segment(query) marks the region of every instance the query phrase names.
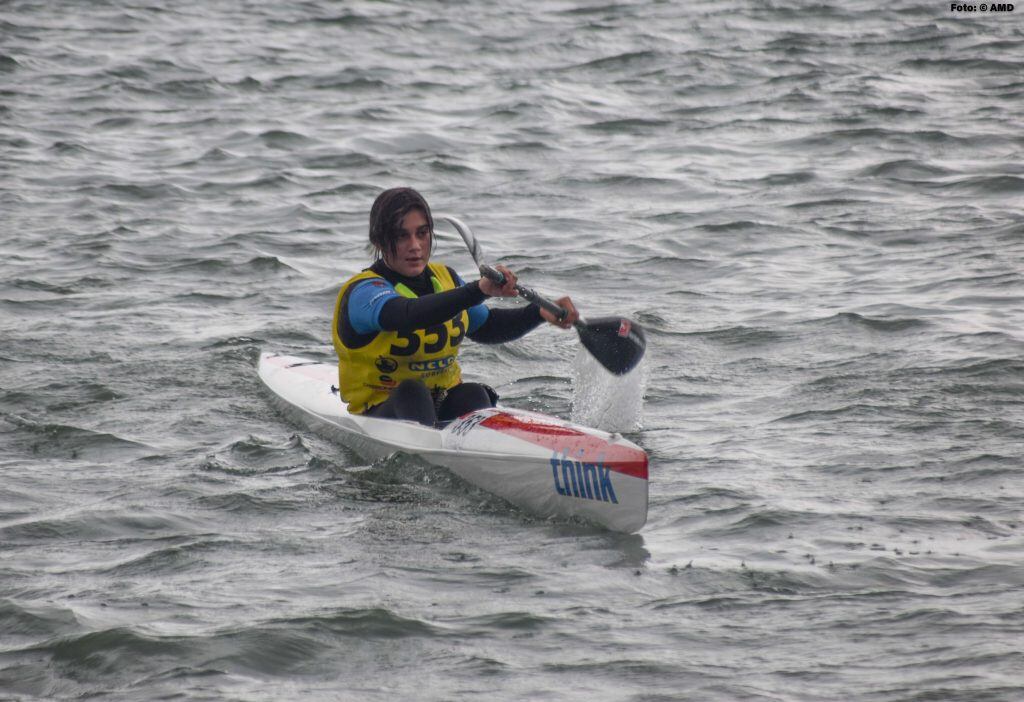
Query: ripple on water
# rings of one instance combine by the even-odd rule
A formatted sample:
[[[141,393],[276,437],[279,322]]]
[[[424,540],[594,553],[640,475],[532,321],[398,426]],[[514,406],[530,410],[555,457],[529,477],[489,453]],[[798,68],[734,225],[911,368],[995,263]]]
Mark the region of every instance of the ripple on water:
[[[286,441],[280,442],[255,436],[233,442],[216,453],[208,456],[204,462],[204,469],[239,475],[252,475],[305,469],[310,459],[311,454],[299,435],[293,433]]]
[[[15,429],[14,435],[20,445],[37,458],[84,460],[128,460],[154,454],[157,450],[143,443],[120,437],[107,432],[86,429],[72,425],[38,421],[7,413],[1,413],[0,421]],[[85,402],[91,406],[95,400]]]
[[[297,3],[100,4],[8,3],[3,10],[1,145],[11,155],[0,188],[5,228],[0,254],[0,555],[0,688],[13,698],[396,699],[672,699],[1015,700],[1021,696],[1021,398],[1021,192],[1019,106],[1024,94],[1019,23],[913,6],[771,3],[680,12],[672,3],[574,3],[510,9],[502,3],[339,4]],[[651,378],[637,441],[651,453],[651,521],[643,533],[624,539],[589,526],[537,519],[409,455],[371,463],[290,425],[271,406],[253,371],[261,348],[332,359],[328,330],[340,274],[364,266],[368,206],[383,187],[417,186],[434,206],[478,223],[487,249],[540,289],[572,295],[583,310],[621,310],[647,327]],[[507,347],[466,346],[464,371],[495,381],[509,404],[569,416],[573,343],[541,330]],[[463,249],[439,249],[447,262],[471,270]],[[133,436],[156,436],[176,448],[155,449]]]
[[[0,534],[6,542],[27,545],[37,544],[49,541],[67,541],[71,542],[96,541],[135,536],[174,536],[192,531],[195,525],[191,520],[176,514],[152,511],[131,511],[119,509],[99,509],[90,507],[77,510],[67,516],[44,519],[35,518],[0,527]]]

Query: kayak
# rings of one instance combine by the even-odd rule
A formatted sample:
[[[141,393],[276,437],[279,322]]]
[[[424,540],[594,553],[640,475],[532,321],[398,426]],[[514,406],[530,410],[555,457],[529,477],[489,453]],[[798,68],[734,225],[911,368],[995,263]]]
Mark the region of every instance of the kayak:
[[[619,435],[577,425],[548,415],[501,406],[472,411],[437,429],[413,422],[349,414],[337,388],[337,366],[295,356],[262,353],[258,365],[258,376],[284,414],[300,425],[349,448],[370,462],[401,452],[417,456],[432,464],[446,468],[466,481],[541,517],[578,518],[617,532],[633,533],[644,527],[648,514],[648,457],[640,447]]]

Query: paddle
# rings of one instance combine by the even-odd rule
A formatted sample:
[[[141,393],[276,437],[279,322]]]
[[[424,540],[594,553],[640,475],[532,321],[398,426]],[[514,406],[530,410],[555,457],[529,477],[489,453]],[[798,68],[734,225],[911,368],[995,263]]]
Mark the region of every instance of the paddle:
[[[581,317],[573,324],[583,345],[600,364],[615,375],[624,375],[634,368],[642,358],[646,347],[646,337],[640,324],[623,317],[602,317],[587,321]],[[462,221],[452,216],[438,215],[437,217],[446,221],[459,233],[482,274],[499,285],[504,284],[505,278],[503,274],[484,262],[481,248],[469,227]],[[516,288],[520,296],[551,313],[559,320],[564,319],[568,311],[529,288],[517,283]]]

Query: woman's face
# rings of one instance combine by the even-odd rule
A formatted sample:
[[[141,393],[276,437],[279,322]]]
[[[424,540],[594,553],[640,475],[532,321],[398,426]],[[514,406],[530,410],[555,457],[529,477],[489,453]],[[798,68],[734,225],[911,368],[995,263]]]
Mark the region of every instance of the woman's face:
[[[431,243],[431,232],[424,213],[418,209],[414,209],[405,216],[400,224],[401,232],[398,238],[393,256],[388,250],[384,252],[384,261],[392,270],[406,277],[414,277],[420,274],[426,268],[430,253]]]

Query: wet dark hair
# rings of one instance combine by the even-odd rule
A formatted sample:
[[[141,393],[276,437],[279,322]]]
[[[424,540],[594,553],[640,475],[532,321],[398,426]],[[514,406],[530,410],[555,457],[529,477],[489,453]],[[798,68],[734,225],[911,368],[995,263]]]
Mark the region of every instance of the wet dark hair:
[[[369,240],[375,251],[375,257],[380,258],[385,251],[395,256],[397,240],[402,233],[401,224],[404,217],[412,211],[417,209],[423,212],[431,233],[431,252],[433,248],[433,236],[434,224],[429,206],[421,194],[409,187],[399,187],[383,191],[375,200],[370,211],[369,232]]]

